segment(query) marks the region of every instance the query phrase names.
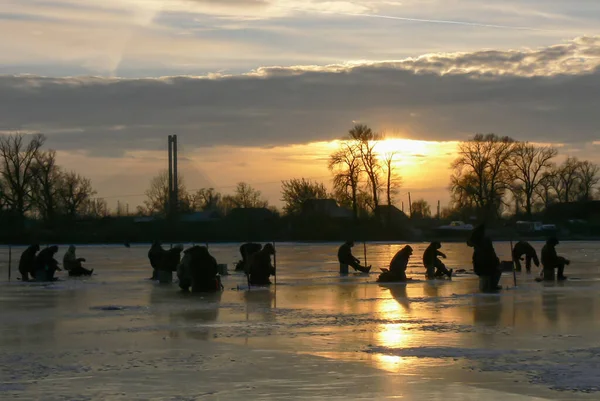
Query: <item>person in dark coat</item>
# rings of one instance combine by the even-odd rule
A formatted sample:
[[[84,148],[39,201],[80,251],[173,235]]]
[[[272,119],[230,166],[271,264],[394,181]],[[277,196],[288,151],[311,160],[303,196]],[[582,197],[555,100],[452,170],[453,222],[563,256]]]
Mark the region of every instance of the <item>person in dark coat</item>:
[[[377,282],[403,282],[409,280],[406,275],[406,271],[409,260],[413,252],[413,248],[408,245],[397,252],[390,263],[388,270],[384,270],[378,277]]]
[[[553,281],[555,276],[554,269],[557,269],[557,274],[556,276],[557,280],[566,280],[566,276],[563,275],[565,265],[569,265],[570,261],[563,257],[557,255],[555,247],[559,242],[557,238],[553,237],[548,239],[541,252],[541,260],[543,267],[543,281]]]
[[[148,253],[148,257],[152,268],[153,268],[153,272],[151,280],[157,280],[157,274],[156,272],[159,267],[165,251],[162,247],[159,241],[154,241]]]
[[[432,279],[436,277],[441,277],[445,275],[451,278],[453,270],[452,269],[448,270],[444,264],[438,257],[446,258],[446,255],[439,250],[441,247],[441,243],[434,240],[428,247],[425,251],[423,255],[423,263],[426,269],[426,275],[428,279]]]
[[[238,271],[243,271],[247,270],[247,266],[250,261],[251,257],[256,253],[262,249],[262,245],[257,243],[245,243],[240,246],[240,253],[243,259],[237,262],[235,270]]]
[[[187,291],[191,288],[192,292],[212,292],[221,290],[221,286],[218,271],[217,261],[209,252],[205,246],[193,246],[183,252],[184,256],[178,266],[177,273],[179,280],[179,285],[182,290]]]
[[[173,272],[177,271],[177,267],[181,260],[181,255],[183,248],[180,244],[168,250],[163,249],[159,241],[155,241],[148,252],[148,258],[153,269],[153,273],[151,280],[158,280],[157,270],[163,270]]]
[[[485,292],[498,290],[502,288],[498,285],[502,271],[500,267],[500,261],[496,254],[491,240],[485,234],[485,225],[482,225],[473,230],[471,237],[467,242],[467,245],[474,248],[473,257],[473,265],[474,271],[481,279],[485,279],[485,286],[481,289]]]
[[[338,250],[338,259],[339,263],[347,265],[352,267],[356,270],[364,273],[368,273],[372,267],[370,266],[365,267],[360,264],[360,260],[355,257],[352,253],[351,249],[354,245],[354,241],[349,240],[345,242]]]
[[[35,278],[35,263],[36,253],[40,250],[40,246],[37,244],[32,244],[23,252],[20,258],[19,265],[19,271],[21,275],[23,281],[29,281],[29,274],[33,278]]]
[[[271,262],[271,255],[275,255],[275,250],[272,244],[267,243],[262,249],[253,256],[250,265],[248,273],[249,277],[249,283],[252,285],[257,285],[261,286],[265,285],[269,285],[272,283],[269,279],[271,275],[275,275],[276,271]]]
[[[39,252],[35,259],[35,268],[36,274],[35,276],[36,280],[53,281],[57,279],[54,277],[55,271],[62,271],[59,267],[58,261],[54,259],[54,255],[58,252],[58,246],[51,246]]]
[[[529,274],[531,271],[531,262],[533,261],[537,268],[539,265],[539,260],[537,254],[535,250],[528,242],[524,241],[520,241],[515,244],[512,253],[512,257],[515,264],[515,269],[520,272],[522,269],[520,261],[523,261],[522,257],[525,256],[526,270]]]
[[[181,260],[181,254],[183,251],[183,245],[177,245],[172,248],[165,251],[162,259],[159,265],[159,270],[161,269],[166,271],[175,272],[177,271],[177,267]]]

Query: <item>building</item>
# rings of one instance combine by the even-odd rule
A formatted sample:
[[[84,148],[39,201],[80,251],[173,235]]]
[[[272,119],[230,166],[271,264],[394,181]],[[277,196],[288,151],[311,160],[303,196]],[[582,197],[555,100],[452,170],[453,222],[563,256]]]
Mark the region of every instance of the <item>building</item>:
[[[335,218],[348,219],[352,218],[352,211],[345,208],[340,207],[334,199],[309,199],[304,202],[302,208],[302,215],[317,215]]]

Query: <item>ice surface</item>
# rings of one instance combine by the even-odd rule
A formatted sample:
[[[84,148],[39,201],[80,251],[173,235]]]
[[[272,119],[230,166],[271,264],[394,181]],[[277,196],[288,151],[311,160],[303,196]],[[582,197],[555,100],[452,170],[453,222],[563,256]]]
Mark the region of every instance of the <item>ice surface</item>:
[[[596,243],[568,242],[559,244],[559,252],[573,260],[565,273],[574,280],[549,284],[533,282],[535,274],[518,273],[518,287],[513,289],[512,274],[506,274],[501,283],[508,288],[498,295],[478,294],[476,277],[467,273],[448,281],[424,282],[420,256],[427,244],[411,244],[416,252],[408,271],[419,282],[381,286],[375,282],[378,272],[404,244],[368,244],[368,263],[373,265],[372,275],[338,276],[337,244],[277,244],[278,285],[266,290],[237,291],[246,279],[232,271],[240,244],[210,244],[210,250],[220,263],[228,263],[232,275],[223,277],[224,293],[200,296],[179,293],[177,285],[160,285],[146,280],[151,274],[146,255],[149,246],[78,246],[78,253],[97,274],[90,278],[69,278],[59,272],[62,281],[49,284],[16,282],[18,259],[23,248],[13,248],[12,281],[7,283],[7,248],[0,249],[0,399],[85,400],[307,399],[378,399],[441,400],[596,399],[600,398],[600,253]],[[469,268],[472,249],[462,244],[443,244],[449,268]],[[501,259],[509,259],[509,243],[494,244]],[[363,260],[361,245],[354,252]],[[543,243],[533,243],[539,253]]]

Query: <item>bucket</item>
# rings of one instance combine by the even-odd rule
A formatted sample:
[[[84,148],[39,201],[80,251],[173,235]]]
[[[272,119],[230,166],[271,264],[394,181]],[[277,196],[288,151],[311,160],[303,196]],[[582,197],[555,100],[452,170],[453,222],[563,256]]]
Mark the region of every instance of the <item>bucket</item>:
[[[512,261],[501,261],[500,264],[501,270],[504,272],[511,272],[515,269],[514,264]]]
[[[171,271],[159,270],[157,270],[157,276],[159,283],[164,284],[168,284],[172,283],[173,279],[173,275]]]
[[[48,271],[45,270],[45,269],[41,269],[36,271],[35,281],[41,282],[45,282],[50,281]]]
[[[491,290],[491,278],[488,276],[479,276],[479,287],[480,291],[485,292],[490,292]]]
[[[217,265],[218,269],[219,275],[224,276],[230,274],[228,273],[227,264],[219,264]]]
[[[344,264],[340,263],[340,274],[348,274],[349,269],[347,264]]]

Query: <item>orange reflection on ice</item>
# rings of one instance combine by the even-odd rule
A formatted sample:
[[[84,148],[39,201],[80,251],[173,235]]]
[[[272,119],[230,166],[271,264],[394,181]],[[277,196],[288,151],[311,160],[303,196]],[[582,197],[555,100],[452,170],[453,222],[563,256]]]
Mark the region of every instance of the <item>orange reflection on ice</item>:
[[[396,322],[405,316],[405,311],[404,306],[392,297],[390,293],[386,291],[389,297],[377,303],[378,318],[385,323],[380,323],[375,332],[375,345],[390,348],[402,348],[407,342],[413,334],[405,328],[408,323]],[[379,353],[375,353],[371,355],[377,367],[384,370],[395,372],[399,370],[401,366],[405,364],[407,360],[399,356],[389,355]]]

